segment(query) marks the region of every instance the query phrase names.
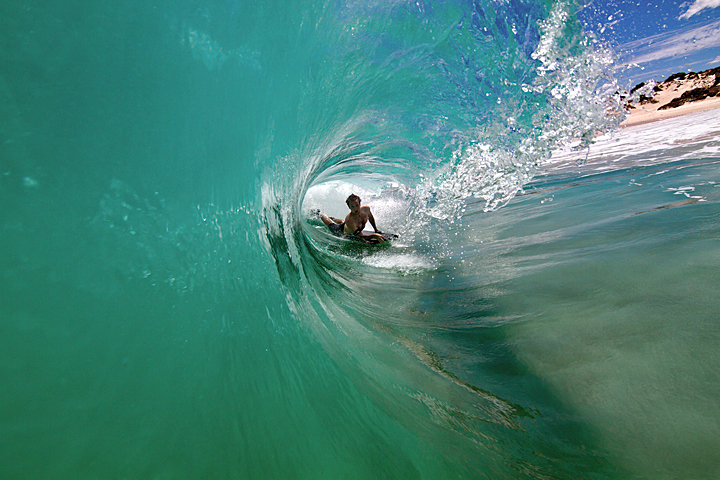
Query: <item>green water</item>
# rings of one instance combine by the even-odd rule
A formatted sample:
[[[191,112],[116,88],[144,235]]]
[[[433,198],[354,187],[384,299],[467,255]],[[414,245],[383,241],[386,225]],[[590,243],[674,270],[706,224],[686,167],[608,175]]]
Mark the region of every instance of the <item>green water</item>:
[[[710,134],[691,145],[646,152],[609,171],[543,174],[540,165],[554,147],[587,132],[614,129],[598,105],[607,52],[590,47],[574,18],[575,5],[549,2],[326,3],[258,4],[228,0],[209,3],[20,2],[0,8],[0,478],[298,478],[327,479],[424,478],[715,478],[719,471],[717,288],[719,279],[717,143]],[[400,235],[389,247],[347,244],[306,215],[309,206],[344,216],[344,198],[351,189],[372,206],[380,228]]]

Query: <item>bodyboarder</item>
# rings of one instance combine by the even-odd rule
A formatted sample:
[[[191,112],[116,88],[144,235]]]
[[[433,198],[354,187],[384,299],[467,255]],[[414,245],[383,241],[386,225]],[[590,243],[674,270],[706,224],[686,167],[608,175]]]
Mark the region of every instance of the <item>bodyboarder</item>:
[[[372,213],[369,206],[365,205],[361,205],[361,200],[359,196],[352,194],[345,200],[350,212],[346,217],[344,221],[333,217],[329,217],[323,214],[318,210],[312,211],[318,215],[323,222],[330,230],[334,234],[339,236],[344,235],[355,237],[361,241],[372,243],[384,243],[388,238],[377,227]],[[374,233],[368,235],[362,232],[368,220],[374,229]]]

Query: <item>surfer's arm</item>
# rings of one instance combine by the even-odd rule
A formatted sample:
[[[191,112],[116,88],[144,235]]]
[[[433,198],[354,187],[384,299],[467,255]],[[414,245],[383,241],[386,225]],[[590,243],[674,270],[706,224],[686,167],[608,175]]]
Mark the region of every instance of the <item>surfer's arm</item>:
[[[376,234],[377,233],[381,233],[383,232],[379,231],[376,225],[374,217],[370,211],[368,213],[368,219],[373,228]]]
[[[386,241],[386,238],[379,233],[375,233],[368,235],[362,233],[364,232],[360,231],[354,234],[355,236],[366,239],[374,239],[381,243]]]

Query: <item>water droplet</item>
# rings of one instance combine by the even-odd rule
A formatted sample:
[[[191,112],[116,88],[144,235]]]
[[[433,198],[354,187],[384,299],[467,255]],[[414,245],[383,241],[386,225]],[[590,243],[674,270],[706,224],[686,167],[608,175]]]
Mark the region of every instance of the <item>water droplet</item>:
[[[39,182],[35,179],[29,176],[27,176],[23,178],[23,186],[24,186],[28,188],[35,188],[39,186]]]

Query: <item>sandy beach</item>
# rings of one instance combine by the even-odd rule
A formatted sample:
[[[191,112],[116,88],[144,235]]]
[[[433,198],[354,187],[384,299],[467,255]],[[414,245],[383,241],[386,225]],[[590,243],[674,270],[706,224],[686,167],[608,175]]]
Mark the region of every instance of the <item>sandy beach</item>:
[[[712,69],[698,74],[675,74],[664,81],[655,85],[653,89],[652,98],[647,97],[630,108],[630,115],[620,125],[624,127],[653,122],[686,114],[720,107],[720,96],[713,96],[718,94],[718,69]],[[696,94],[702,91],[700,95]]]
[[[685,104],[679,107],[665,110],[658,110],[656,105],[643,106],[632,110],[628,118],[621,123],[621,127],[625,127],[643,124],[657,121],[682,115],[716,108],[720,107],[720,96],[706,99]]]
[[[720,97],[713,97],[702,100],[688,103],[675,108],[664,110],[658,110],[656,105],[645,105],[632,110],[629,116],[621,123],[621,127],[625,127],[638,125],[657,121],[682,115],[716,108],[720,107]]]

